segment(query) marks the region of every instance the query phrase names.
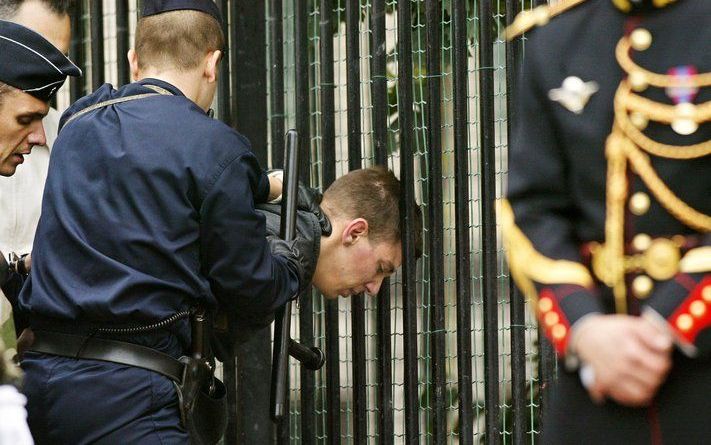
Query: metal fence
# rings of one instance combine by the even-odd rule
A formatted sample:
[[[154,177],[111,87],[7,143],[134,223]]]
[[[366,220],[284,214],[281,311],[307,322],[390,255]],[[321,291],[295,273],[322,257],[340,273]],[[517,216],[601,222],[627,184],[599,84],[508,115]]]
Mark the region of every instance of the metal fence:
[[[424,258],[414,259],[413,208],[403,207],[403,266],[374,298],[327,301],[317,294],[302,299],[292,321],[292,335],[304,343],[322,347],[328,356],[325,368],[314,373],[291,362],[290,417],[275,427],[268,417],[271,330],[244,334],[235,362],[224,364],[223,375],[229,386],[232,418],[224,443],[431,443],[435,444],[534,443],[537,439],[546,380],[552,377],[555,366],[551,348],[539,342],[535,323],[524,309],[524,301],[514,293],[504,260],[495,215],[495,202],[506,185],[507,137],[514,114],[516,67],[522,57],[524,40],[506,44],[499,35],[517,12],[538,2],[506,0],[217,0],[224,16],[228,47],[223,61],[215,107],[218,117],[248,137],[263,167],[283,165],[283,134],[288,127],[299,130],[303,180],[322,189],[349,170],[377,164],[391,167],[403,183],[403,203],[415,197],[424,210]],[[72,80],[60,93],[56,105],[61,109],[106,81],[119,85],[129,82],[125,54],[133,37],[140,0],[79,0],[73,20],[73,40],[70,56],[84,69],[85,77]]]

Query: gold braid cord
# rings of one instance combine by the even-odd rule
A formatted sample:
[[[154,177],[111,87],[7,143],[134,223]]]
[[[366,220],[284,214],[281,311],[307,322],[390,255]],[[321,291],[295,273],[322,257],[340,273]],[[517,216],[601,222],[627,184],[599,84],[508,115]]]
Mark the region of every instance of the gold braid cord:
[[[624,259],[624,211],[628,185],[626,175],[627,163],[625,145],[630,142],[614,129],[612,133],[608,138],[606,144],[606,155],[608,160],[607,181],[605,240],[603,262],[606,272],[605,276],[609,277],[605,284],[612,287],[617,313],[627,313]],[[599,272],[597,276],[604,276]]]
[[[592,264],[598,277],[603,277],[605,284],[612,288],[618,313],[627,313],[625,277],[625,240],[624,227],[625,207],[628,193],[627,170],[628,166],[640,177],[650,191],[664,208],[680,222],[700,232],[711,232],[711,217],[691,207],[670,190],[653,168],[649,155],[670,159],[693,159],[711,155],[711,141],[685,146],[677,146],[659,143],[646,136],[632,121],[630,113],[637,113],[648,119],[667,124],[681,117],[697,124],[707,123],[711,118],[711,106],[709,102],[697,105],[687,104],[674,106],[658,103],[633,93],[631,81],[623,80],[616,93],[614,101],[615,118],[612,132],[606,141],[607,172],[605,245],[595,246],[599,260]],[[636,77],[635,82],[662,88],[675,87],[697,88],[711,86],[711,73],[704,73],[681,78],[651,72],[635,64],[629,56],[630,44],[628,37],[623,37],[617,45],[616,54],[618,62],[631,78]],[[689,260],[689,267],[694,268],[694,264]]]
[[[702,213],[692,208],[672,192],[665,183],[661,180],[652,166],[647,156],[631,144],[625,144],[626,155],[637,174],[640,176],[645,184],[667,211],[684,224],[701,232],[711,232],[711,216]]]
[[[589,288],[593,286],[593,280],[589,271],[583,264],[567,260],[557,260],[546,257],[536,250],[533,244],[516,224],[513,211],[507,200],[501,200],[498,206],[499,220],[502,226],[504,245],[511,274],[517,284],[524,294],[536,305],[537,299],[537,292],[534,282],[545,284],[574,284]]]
[[[585,2],[587,0],[563,0],[550,5],[541,5],[529,10],[520,12],[515,18],[513,23],[504,30],[504,35],[507,40],[511,40],[519,36],[537,26],[542,26],[548,23],[550,19],[576,6]]]
[[[696,144],[685,146],[677,146],[659,143],[646,136],[631,122],[628,111],[642,112],[651,119],[656,121],[665,122],[665,119],[659,119],[660,115],[666,115],[671,106],[658,103],[631,93],[628,81],[622,80],[614,99],[615,115],[615,123],[621,129],[625,136],[646,152],[659,157],[674,159],[691,159],[705,156],[711,154],[711,141],[706,141]],[[694,108],[698,111],[692,118],[697,123],[708,122],[711,117],[711,101]],[[673,116],[669,116],[669,123],[673,120]]]
[[[629,37],[623,37],[618,43],[616,47],[616,57],[621,68],[631,76],[636,76],[648,84],[659,88],[676,87],[704,87],[711,86],[711,72],[692,75],[681,78],[676,76],[652,72],[638,65],[631,59],[630,54],[631,43]]]

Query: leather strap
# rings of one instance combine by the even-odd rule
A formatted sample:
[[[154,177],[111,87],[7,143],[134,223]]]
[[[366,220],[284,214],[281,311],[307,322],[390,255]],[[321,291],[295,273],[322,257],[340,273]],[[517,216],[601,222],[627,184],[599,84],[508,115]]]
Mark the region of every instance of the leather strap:
[[[168,355],[150,348],[130,343],[93,337],[81,336],[40,330],[34,331],[35,341],[28,350],[41,353],[73,358],[82,359],[98,360],[141,368],[158,373],[180,384],[182,383],[184,366],[181,362]]]

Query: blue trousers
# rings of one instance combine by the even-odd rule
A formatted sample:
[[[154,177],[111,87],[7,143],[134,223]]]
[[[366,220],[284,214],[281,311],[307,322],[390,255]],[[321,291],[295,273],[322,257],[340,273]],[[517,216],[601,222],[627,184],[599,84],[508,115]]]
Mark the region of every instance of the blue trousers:
[[[126,444],[189,444],[188,433],[181,427],[177,393],[172,381],[162,375],[138,368],[99,361],[69,358],[29,352],[25,354],[21,365],[25,373],[24,392],[28,399],[28,423],[37,445]]]

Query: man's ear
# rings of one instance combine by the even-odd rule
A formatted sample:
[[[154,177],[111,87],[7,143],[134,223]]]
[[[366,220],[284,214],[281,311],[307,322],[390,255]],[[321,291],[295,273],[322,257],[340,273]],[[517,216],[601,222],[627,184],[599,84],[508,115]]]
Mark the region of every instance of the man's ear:
[[[134,49],[130,49],[127,54],[127,58],[129,63],[130,71],[132,80],[135,81],[139,80],[139,76],[138,57],[136,52]]]
[[[354,244],[360,239],[368,236],[369,226],[367,221],[363,218],[356,218],[347,223],[342,233],[342,243],[347,246]]]
[[[222,56],[222,52],[218,50],[210,52],[206,55],[205,65],[205,69],[204,74],[208,81],[208,82],[212,83],[216,81],[218,72],[218,66]]]

